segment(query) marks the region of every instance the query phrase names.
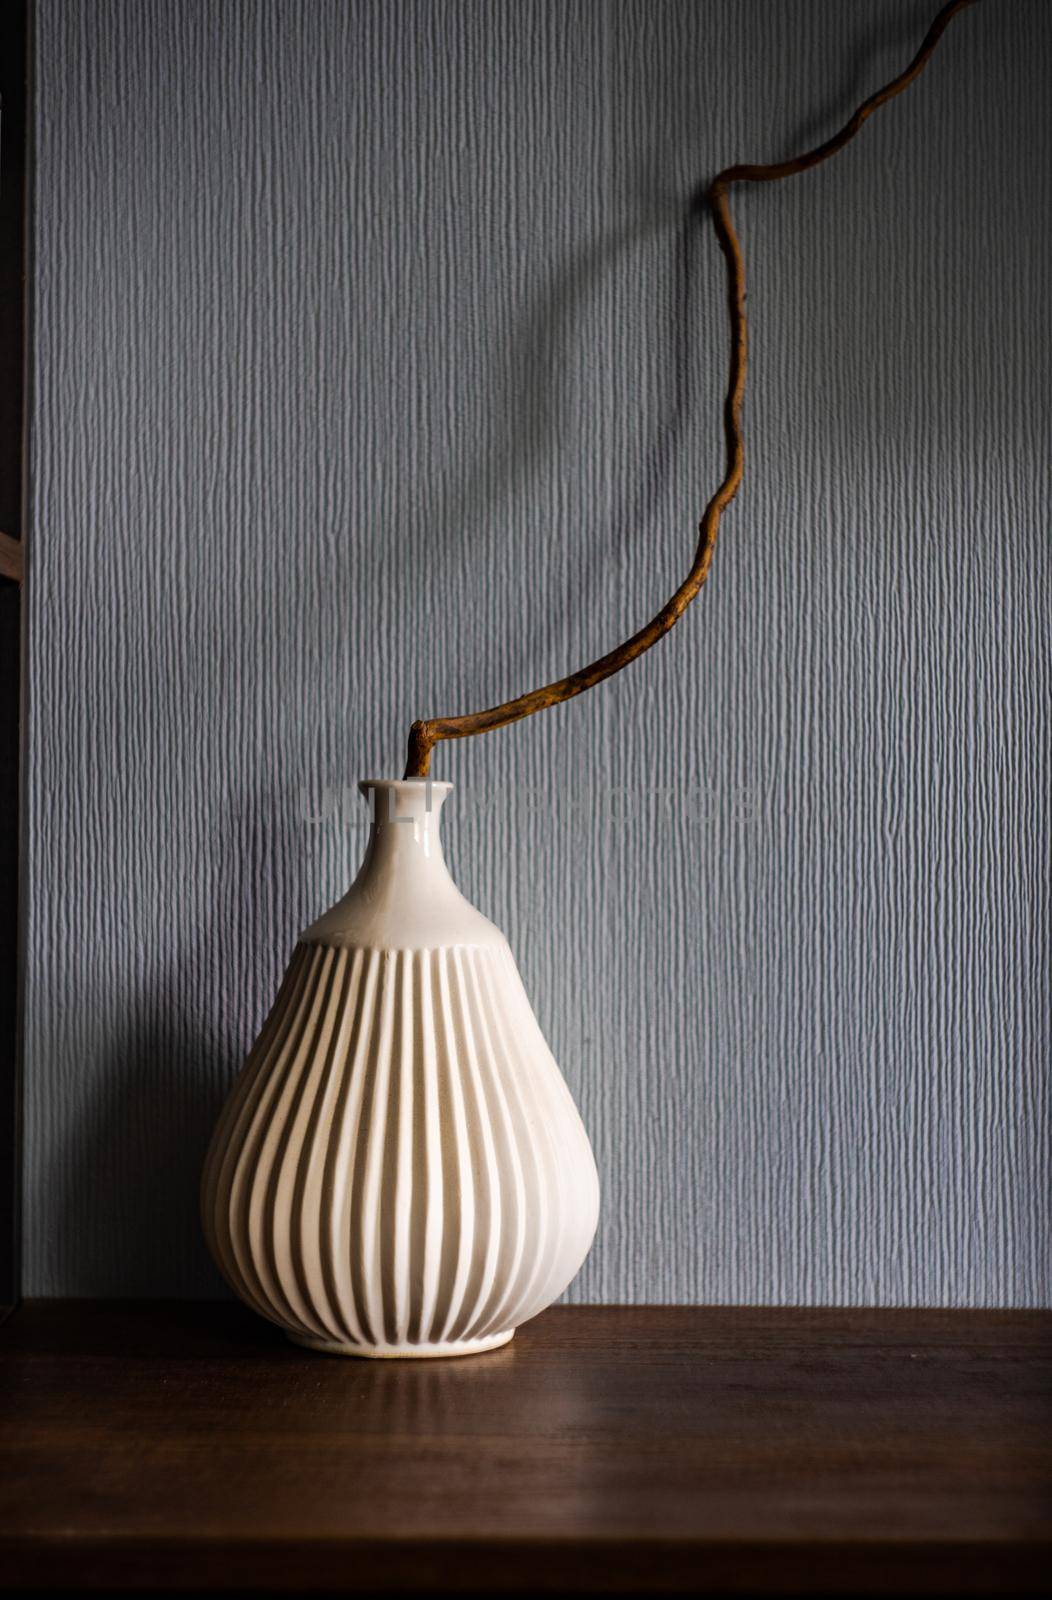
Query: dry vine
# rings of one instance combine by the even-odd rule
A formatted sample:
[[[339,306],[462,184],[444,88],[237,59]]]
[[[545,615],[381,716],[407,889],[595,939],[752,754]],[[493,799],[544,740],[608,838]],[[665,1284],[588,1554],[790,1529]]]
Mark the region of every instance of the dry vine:
[[[727,192],[731,184],[768,182],[803,172],[836,154],[851,140],[874,110],[907,88],[922,71],[950,20],[974,0],[951,0],[938,13],[915,57],[901,74],[866,100],[838,133],[808,153],[774,165],[735,165],[719,173],[709,186],[707,197],[718,241],[727,262],[731,335],[730,376],[724,411],[727,457],[724,477],[705,508],[695,558],[687,577],[659,613],[632,637],[591,664],[570,675],[490,709],[454,717],[441,717],[414,722],[410,731],[406,778],[427,776],[435,743],[495,729],[571,698],[616,673],[662,638],[676,623],[704,585],[710,569],[722,514],[738,492],[743,476],[744,453],[741,420],[747,353],[744,263],[728,206]]]

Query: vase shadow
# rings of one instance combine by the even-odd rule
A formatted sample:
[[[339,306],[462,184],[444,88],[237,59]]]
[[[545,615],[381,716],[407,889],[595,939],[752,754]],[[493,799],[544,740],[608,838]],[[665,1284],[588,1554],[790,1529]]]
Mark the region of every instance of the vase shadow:
[[[61,1231],[56,1244],[65,1294],[105,1297],[164,1297],[226,1292],[209,1260],[198,1220],[197,1189],[207,1143],[223,1097],[223,1083],[232,1077],[238,1062],[219,1059],[215,1039],[196,1024],[173,1016],[173,989],[162,984],[128,1008],[128,1020],[98,1072],[94,1100],[79,1117],[61,1166],[62,1189],[53,1224]]]
[[[292,932],[287,949],[255,949],[253,931],[275,925],[274,888],[259,864],[273,848],[292,847],[287,821],[267,798],[260,812],[246,815],[243,800],[215,820],[218,836],[211,844],[210,919],[200,926],[186,926],[175,914],[167,949],[179,952],[166,964],[141,958],[142,975],[129,974],[127,990],[90,1074],[90,1089],[69,1121],[65,1147],[48,1164],[59,1194],[47,1204],[49,1279],[62,1285],[63,1294],[107,1297],[226,1296],[228,1292],[207,1251],[199,1217],[198,1194],[205,1153],[220,1110],[273,997],[298,928]],[[172,865],[171,901],[177,905],[179,888]]]

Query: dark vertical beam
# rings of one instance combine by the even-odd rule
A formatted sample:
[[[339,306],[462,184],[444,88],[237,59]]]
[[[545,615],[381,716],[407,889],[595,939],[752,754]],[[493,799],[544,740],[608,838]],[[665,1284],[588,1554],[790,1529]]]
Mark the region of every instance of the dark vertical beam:
[[[0,1316],[20,1298],[21,1166],[20,929],[20,822],[22,695],[22,537],[24,526],[24,465],[27,206],[28,17],[26,0],[10,0],[0,8],[0,535],[0,736]]]

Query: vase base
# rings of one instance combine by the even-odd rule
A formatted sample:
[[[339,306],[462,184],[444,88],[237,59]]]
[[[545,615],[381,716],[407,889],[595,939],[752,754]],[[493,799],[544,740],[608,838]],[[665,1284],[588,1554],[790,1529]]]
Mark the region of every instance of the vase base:
[[[436,1359],[476,1355],[500,1348],[512,1340],[515,1329],[478,1339],[383,1346],[370,1346],[335,1340],[329,1340],[307,1334],[286,1333],[290,1341],[307,1349],[326,1354],[371,1359]]]

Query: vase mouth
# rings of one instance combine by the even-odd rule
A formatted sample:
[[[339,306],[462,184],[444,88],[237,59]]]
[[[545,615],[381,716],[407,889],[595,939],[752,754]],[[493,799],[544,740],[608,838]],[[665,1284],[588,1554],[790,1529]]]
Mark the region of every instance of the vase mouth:
[[[424,820],[431,816],[436,818],[444,802],[454,787],[451,782],[422,777],[405,779],[362,779],[358,786],[368,805],[373,823],[379,826],[389,821],[408,819]]]
[[[399,792],[404,791],[408,795],[417,794],[428,789],[440,794],[444,798],[451,792],[454,786],[450,781],[434,779],[429,776],[411,778],[393,779],[367,778],[360,780],[358,786],[361,793],[366,794],[373,790],[378,790]]]

